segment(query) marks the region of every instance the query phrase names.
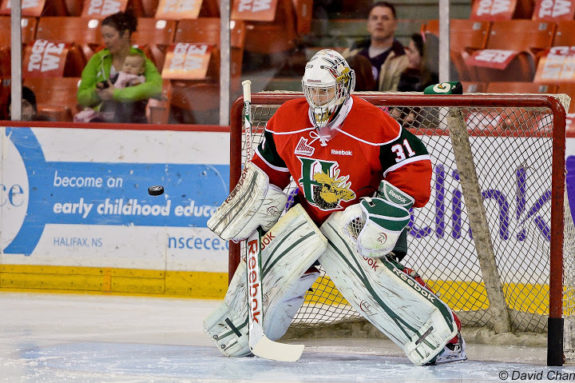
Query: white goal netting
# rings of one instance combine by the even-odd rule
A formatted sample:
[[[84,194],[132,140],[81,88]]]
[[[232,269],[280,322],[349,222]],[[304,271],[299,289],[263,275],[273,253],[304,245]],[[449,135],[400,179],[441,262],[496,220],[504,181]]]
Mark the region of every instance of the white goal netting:
[[[575,231],[566,198],[564,204],[564,217],[560,222],[552,220],[551,207],[557,197],[551,182],[557,176],[557,159],[553,154],[559,144],[553,133],[555,110],[539,98],[504,96],[482,95],[462,96],[438,103],[437,96],[381,95],[365,95],[374,104],[387,110],[408,129],[422,139],[431,155],[433,164],[432,196],[425,208],[413,210],[408,235],[409,250],[403,264],[418,271],[428,284],[458,314],[465,328],[497,329],[497,322],[507,318],[500,318],[493,306],[499,301],[508,318],[507,329],[514,334],[543,334],[547,332],[550,313],[550,281],[561,276],[560,271],[551,270],[552,242],[556,240],[558,230],[563,233],[562,253],[563,279],[562,295],[556,298],[562,303],[562,315],[565,319],[565,348],[567,356],[575,357],[575,322]],[[487,270],[479,258],[477,244],[473,237],[462,179],[462,165],[458,166],[448,127],[448,111],[457,113],[469,137],[470,151],[487,220],[486,231],[492,245],[492,270]],[[314,328],[332,327],[339,323],[359,323],[360,331],[369,332],[361,318],[339,293],[327,275],[323,275],[313,286],[292,325],[293,333],[304,333]],[[254,144],[258,143],[266,123],[282,102],[282,95],[276,93],[268,95],[254,95],[252,110]],[[496,283],[486,283],[486,272],[497,278]],[[285,99],[294,96],[285,93]]]

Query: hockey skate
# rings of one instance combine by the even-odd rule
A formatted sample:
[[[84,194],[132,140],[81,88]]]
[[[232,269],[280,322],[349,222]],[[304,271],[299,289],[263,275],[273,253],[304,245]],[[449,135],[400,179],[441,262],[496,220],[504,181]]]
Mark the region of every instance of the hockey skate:
[[[465,351],[465,342],[463,338],[459,332],[457,337],[457,341],[454,343],[448,343],[445,347],[443,351],[430,362],[425,365],[435,365],[453,362],[468,360]]]

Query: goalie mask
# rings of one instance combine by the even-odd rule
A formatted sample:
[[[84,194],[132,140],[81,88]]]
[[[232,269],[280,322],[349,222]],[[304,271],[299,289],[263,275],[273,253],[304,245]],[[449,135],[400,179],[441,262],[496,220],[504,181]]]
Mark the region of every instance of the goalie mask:
[[[316,53],[307,64],[302,81],[302,87],[308,103],[310,107],[312,121],[317,128],[322,128],[326,126],[336,118],[346,100],[348,99],[355,86],[355,74],[346,61],[338,52],[329,49],[325,49]]]

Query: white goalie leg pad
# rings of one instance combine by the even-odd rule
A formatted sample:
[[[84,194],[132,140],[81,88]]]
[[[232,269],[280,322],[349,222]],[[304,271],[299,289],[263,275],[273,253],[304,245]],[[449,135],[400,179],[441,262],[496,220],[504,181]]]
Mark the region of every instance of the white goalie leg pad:
[[[269,183],[269,178],[266,173],[250,162],[246,166],[237,185],[224,202],[207,222],[207,226],[216,234],[226,240],[240,241],[246,238],[260,226],[265,231],[269,230],[278,220],[286,205],[287,197],[279,187]]]
[[[276,340],[285,334],[297,311],[303,302],[305,294],[320,274],[316,272],[305,273],[310,267],[327,248],[327,240],[300,205],[294,205],[262,238],[262,266],[264,306],[263,325],[264,332],[270,340]],[[251,355],[248,344],[248,308],[246,284],[246,262],[241,261],[231,282],[224,301],[204,322],[204,329],[215,342],[218,348],[224,355],[233,357]]]
[[[346,225],[349,221],[344,212],[333,213],[320,228],[329,241],[328,250],[318,259],[328,275],[345,298],[354,308],[378,329],[403,349],[409,359],[416,365],[422,365],[430,361],[442,351],[444,347],[458,332],[451,310],[435,295],[417,283],[413,278],[406,274],[395,264],[385,258],[380,259],[363,256],[359,253]]]

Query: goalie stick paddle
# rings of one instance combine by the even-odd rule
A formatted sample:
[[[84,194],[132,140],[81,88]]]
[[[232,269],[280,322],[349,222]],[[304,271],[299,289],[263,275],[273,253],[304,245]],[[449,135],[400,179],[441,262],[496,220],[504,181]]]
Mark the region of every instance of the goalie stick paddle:
[[[252,353],[259,357],[272,360],[290,362],[296,361],[300,358],[304,348],[304,345],[290,345],[277,342],[271,340],[264,334],[263,327],[263,291],[261,257],[261,229],[258,229],[251,234],[245,242],[246,259],[247,269],[247,281],[249,321],[248,323],[249,329],[249,346]],[[248,162],[251,158],[252,146],[251,103],[251,82],[248,80],[242,81],[244,101],[244,127],[246,134],[246,155]]]

